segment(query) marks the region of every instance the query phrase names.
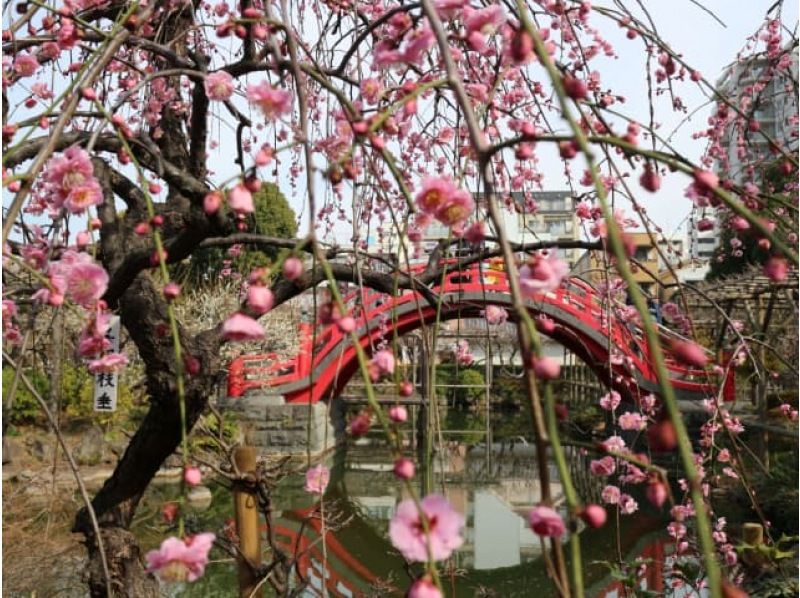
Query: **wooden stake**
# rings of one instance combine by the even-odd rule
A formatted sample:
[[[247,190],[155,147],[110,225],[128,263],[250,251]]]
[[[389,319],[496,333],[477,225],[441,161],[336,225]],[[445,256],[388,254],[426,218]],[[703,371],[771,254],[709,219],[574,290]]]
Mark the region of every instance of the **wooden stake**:
[[[256,494],[239,486],[234,488],[234,500],[236,527],[239,538],[238,577],[241,598],[248,598],[252,596],[263,596],[263,591],[254,594],[258,583],[258,579],[253,572],[252,566],[259,567],[261,563],[261,555],[259,521],[259,514]],[[257,455],[255,447],[247,446],[234,449],[234,460],[239,471],[243,474],[255,472]]]

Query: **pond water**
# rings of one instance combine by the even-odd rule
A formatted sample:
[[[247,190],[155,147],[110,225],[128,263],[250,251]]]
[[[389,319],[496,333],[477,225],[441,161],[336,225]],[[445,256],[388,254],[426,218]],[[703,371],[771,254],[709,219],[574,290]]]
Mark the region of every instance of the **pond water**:
[[[338,451],[325,461],[332,471],[331,480],[323,499],[326,520],[340,522],[327,534],[323,548],[318,520],[308,517],[318,506],[318,499],[303,491],[304,479],[301,473],[283,479],[274,496],[275,511],[273,533],[290,554],[298,546],[304,557],[298,559],[298,570],[310,581],[302,596],[321,596],[324,577],[328,596],[403,596],[412,576],[422,570],[418,565],[410,569],[388,540],[388,525],[398,502],[405,497],[403,486],[392,476],[390,454],[378,445],[366,443]],[[532,449],[522,440],[494,444],[489,452],[483,447],[450,442],[438,460],[434,480],[436,491],[444,491],[453,506],[467,517],[463,546],[453,555],[453,571],[444,571],[443,580],[449,596],[547,597],[556,595],[547,577],[540,539],[527,528],[526,512],[541,499]],[[663,534],[663,514],[648,511],[642,499],[639,513],[618,518],[610,512],[610,524],[599,530],[583,530],[581,538],[589,596],[622,596],[605,566],[598,561],[624,559],[631,562],[637,557],[653,559],[649,573],[642,582],[654,590],[663,586],[663,559],[671,549]],[[220,560],[209,565],[203,578],[192,584],[172,588],[169,593],[176,596],[219,597],[236,595],[236,565],[216,549],[211,555]],[[157,512],[163,502],[175,496],[176,487],[155,487],[146,500],[135,530],[148,548],[157,546],[164,536],[164,531]],[[220,531],[233,512],[231,494],[223,487],[214,487],[211,508],[191,513],[187,521],[188,529]],[[556,498],[562,493],[553,467],[551,492]]]

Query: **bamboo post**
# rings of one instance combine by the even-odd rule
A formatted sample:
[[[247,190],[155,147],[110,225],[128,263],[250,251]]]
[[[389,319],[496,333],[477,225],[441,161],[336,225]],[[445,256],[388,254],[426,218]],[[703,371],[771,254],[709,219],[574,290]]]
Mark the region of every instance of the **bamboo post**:
[[[234,487],[234,502],[236,527],[239,538],[238,574],[239,584],[239,594],[241,598],[263,595],[263,591],[255,594],[258,584],[258,579],[253,570],[261,565],[261,554],[258,505],[256,495],[253,491],[238,485]],[[237,468],[242,474],[255,473],[257,456],[255,447],[249,446],[235,448],[233,457]]]

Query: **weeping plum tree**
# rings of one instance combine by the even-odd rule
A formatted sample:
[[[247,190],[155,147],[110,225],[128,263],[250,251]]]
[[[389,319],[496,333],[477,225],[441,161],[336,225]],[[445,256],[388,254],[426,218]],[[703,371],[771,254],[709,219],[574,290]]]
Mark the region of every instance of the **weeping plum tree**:
[[[745,96],[726,97],[660,36],[647,11],[568,0],[504,2],[441,0],[401,3],[320,0],[222,2],[71,0],[6,4],[3,34],[3,256],[9,284],[3,300],[4,360],[18,368],[24,365],[26,314],[71,309],[84,315],[79,351],[92,373],[117,371],[127,363],[125,354],[109,353],[104,337],[110,314],[118,314],[145,367],[149,409],[108,481],[75,518],[75,529],[87,537],[92,595],[148,596],[157,592],[129,528],[145,490],[164,460],[180,448],[188,470],[192,467],[186,437],[204,410],[224,364],[219,357],[222,344],[268,336],[257,317],[324,281],[353,283],[391,294],[411,288],[436,303],[429,289],[447,269],[499,257],[508,273],[540,466],[550,450],[559,468],[568,508],[567,521],[551,508],[546,466],[540,468],[544,501],[529,516],[535,532],[549,539],[548,571],[561,595],[584,595],[578,518],[602,526],[606,518],[603,506],[582,504],[569,480],[550,383],[560,373],[542,353],[539,334],[525,303],[558,286],[568,269],[551,249],[559,242],[511,243],[501,211],[535,212],[542,184],[569,185],[582,199],[576,211],[590,240],[571,245],[605,250],[608,302],[616,289],[628,287],[632,302],[624,317],[642,323],[660,381],[659,400],[647,399],[631,428],[647,428],[651,441],[676,448],[683,462],[670,530],[684,554],[699,556],[711,595],[733,591],[735,555],[706,492],[717,450],[713,434],[695,447],[690,442],[670,384],[659,336],[632,275],[628,234],[636,225],[658,234],[640,201],[647,193],[657,193],[666,179],[680,180],[687,191],[686,209],[714,207],[768,249],[765,271],[776,281],[796,266],[796,192],[772,193],[715,173],[725,130],[733,134],[741,161],[780,160],[788,173],[797,170],[796,146],[750,124],[764,86],[755,84]],[[208,249],[239,247],[294,254],[282,267],[242,273],[249,285],[241,309],[213,327],[191,334],[170,304],[181,292],[169,267]],[[431,496],[400,510],[438,549],[425,550],[403,538],[400,522],[391,538],[407,559],[426,561],[425,575],[409,582],[411,595],[442,596],[437,566],[458,544],[459,515]],[[680,93],[696,87],[717,105],[707,130],[708,152],[694,163],[659,132],[659,113],[686,110]],[[771,7],[738,60],[763,60],[762,80],[793,79],[792,54],[797,42],[782,24],[780,1]],[[188,539],[182,523],[147,566],[164,581],[193,580],[202,572],[212,538],[204,533]],[[248,226],[261,215],[253,197],[266,182],[275,183],[301,205],[305,232],[296,238],[279,238]],[[666,501],[666,473],[629,451],[616,435],[606,442],[595,470],[617,466],[632,484],[644,484],[659,507]],[[604,75],[607,60],[621,52],[642,54],[637,93],[648,96],[650,116],[625,115],[625,98]],[[375,260],[365,232],[403,239],[396,260]],[[395,371],[390,349],[360,360],[366,382]],[[672,353],[695,367],[716,369],[700,346],[688,339]],[[609,509],[636,510],[631,497],[612,485],[604,495]],[[450,231],[427,256],[420,241],[434,222]],[[711,419],[732,425],[715,399],[709,396]],[[456,264],[441,259],[452,243],[462,244]],[[569,568],[558,536],[569,535]],[[372,414],[386,427],[390,423],[375,402]],[[407,480],[414,474],[404,461],[397,475]],[[452,532],[430,526],[436,514]],[[622,27],[627,36],[616,46],[610,41]],[[409,264],[426,259],[425,268],[411,272]],[[328,311],[346,322],[342,305]],[[616,408],[611,394],[603,405]]]

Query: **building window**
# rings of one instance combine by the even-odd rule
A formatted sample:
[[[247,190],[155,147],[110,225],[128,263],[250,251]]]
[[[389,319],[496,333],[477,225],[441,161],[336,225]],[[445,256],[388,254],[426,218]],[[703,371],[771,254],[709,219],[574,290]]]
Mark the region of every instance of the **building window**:
[[[643,262],[649,260],[650,247],[645,246],[641,246],[636,248],[634,258],[638,261]]]

